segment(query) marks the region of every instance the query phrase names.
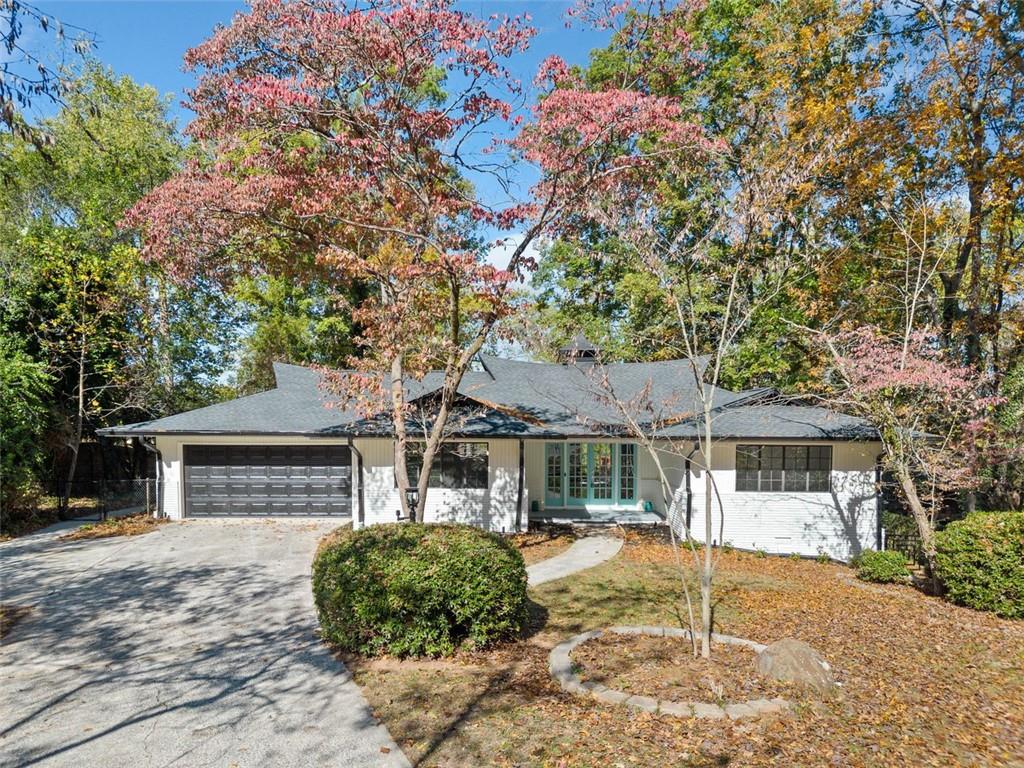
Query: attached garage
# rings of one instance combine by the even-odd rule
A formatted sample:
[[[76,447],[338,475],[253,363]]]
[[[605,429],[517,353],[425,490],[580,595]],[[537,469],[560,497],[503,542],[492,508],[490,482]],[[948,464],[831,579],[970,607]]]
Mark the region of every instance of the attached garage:
[[[183,447],[185,517],[233,516],[347,516],[351,514],[351,450],[345,445],[265,445],[187,444]]]

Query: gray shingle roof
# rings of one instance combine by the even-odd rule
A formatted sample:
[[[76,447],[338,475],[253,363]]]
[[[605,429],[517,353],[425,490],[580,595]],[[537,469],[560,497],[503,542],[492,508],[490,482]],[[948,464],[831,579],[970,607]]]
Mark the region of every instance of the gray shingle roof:
[[[621,403],[632,418],[659,436],[685,438],[698,434],[699,386],[712,398],[716,410],[714,430],[718,437],[858,440],[875,439],[876,432],[865,421],[817,407],[775,404],[765,401],[771,390],[732,392],[702,384],[688,360],[582,366],[518,361],[483,355],[483,371],[468,371],[459,389],[462,399],[449,423],[452,436],[496,436],[550,438],[626,434]],[[276,389],[164,418],[102,430],[107,435],[208,434],[238,434],[360,436],[391,434],[390,418],[386,412],[370,419],[352,409],[346,410],[338,397],[321,389],[318,371],[295,365],[275,364]],[[407,385],[410,400],[428,400],[441,387],[442,375],[435,373]],[[412,419],[409,430],[423,430],[423,425]]]
[[[713,434],[720,439],[734,438],[743,439],[786,439],[877,440],[877,431],[862,419],[833,411],[822,407],[765,403],[752,405],[740,405],[720,410],[713,417]],[[702,419],[669,426],[657,434],[667,437],[682,438],[696,438],[703,427]]]

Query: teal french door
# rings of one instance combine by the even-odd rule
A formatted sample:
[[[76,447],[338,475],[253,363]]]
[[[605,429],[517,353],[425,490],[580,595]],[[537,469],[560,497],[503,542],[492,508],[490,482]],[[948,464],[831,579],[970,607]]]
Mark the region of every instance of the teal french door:
[[[618,503],[632,503],[636,502],[635,444],[591,443],[571,443],[548,443],[545,449],[545,504],[552,507],[579,507],[591,505],[612,505]]]

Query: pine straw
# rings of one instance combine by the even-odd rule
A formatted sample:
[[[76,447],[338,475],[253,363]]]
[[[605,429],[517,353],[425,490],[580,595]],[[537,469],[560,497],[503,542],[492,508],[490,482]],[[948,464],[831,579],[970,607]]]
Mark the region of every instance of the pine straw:
[[[509,765],[596,766],[672,765],[677,766],[1022,766],[1024,753],[1024,623],[1003,620],[926,597],[905,586],[863,590],[842,566],[732,553],[722,555],[716,585],[716,630],[766,643],[789,635],[809,642],[826,656],[842,685],[839,695],[826,701],[810,699],[788,717],[738,722],[691,720],[633,712],[564,693],[549,678],[546,655],[556,643],[579,631],[616,624],[679,624],[678,580],[670,547],[649,537],[629,536],[621,556],[601,566],[531,591],[533,619],[528,637],[490,652],[454,658],[450,668],[371,669],[354,662],[353,671],[371,704],[415,764],[447,766]]]
[[[133,536],[148,533],[156,529],[160,525],[170,522],[165,518],[155,518],[151,515],[143,513],[123,517],[111,518],[97,523],[84,525],[60,537],[63,540],[72,541],[123,536]]]

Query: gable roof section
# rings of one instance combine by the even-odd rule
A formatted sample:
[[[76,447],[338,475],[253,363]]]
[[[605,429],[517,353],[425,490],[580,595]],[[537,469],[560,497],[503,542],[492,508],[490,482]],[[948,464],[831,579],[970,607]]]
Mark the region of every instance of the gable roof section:
[[[453,411],[450,434],[456,437],[512,437],[552,439],[626,434],[622,414],[609,395],[628,405],[630,413],[659,437],[693,439],[701,432],[699,386],[712,397],[715,408],[714,433],[720,438],[751,438],[861,440],[878,439],[874,430],[866,421],[818,407],[776,404],[774,390],[732,392],[700,383],[688,360],[585,366],[524,362],[483,355],[484,371],[468,371],[459,389],[461,399]],[[368,418],[353,409],[345,409],[337,397],[321,389],[321,373],[309,367],[274,363],[275,389],[159,419],[104,429],[99,434],[114,436],[177,434],[301,435],[326,437],[389,436],[393,433],[388,413]],[[407,385],[409,401],[428,400],[442,387],[443,375],[437,371]],[[426,425],[411,417],[409,431],[422,433]]]
[[[275,362],[274,371],[277,385],[274,389],[158,419],[99,430],[100,434],[121,436],[167,434],[270,434],[293,435],[319,434],[337,432],[358,419],[357,415],[336,406],[335,399],[320,390],[320,375],[313,369]]]

